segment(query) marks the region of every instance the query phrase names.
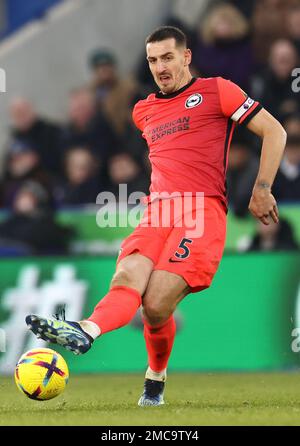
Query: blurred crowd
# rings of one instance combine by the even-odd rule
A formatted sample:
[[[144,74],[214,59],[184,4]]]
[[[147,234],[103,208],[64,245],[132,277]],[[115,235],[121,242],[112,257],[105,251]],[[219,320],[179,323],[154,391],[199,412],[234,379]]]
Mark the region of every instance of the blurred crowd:
[[[51,122],[40,114],[31,101],[25,97],[15,97],[11,102],[8,110],[11,126],[0,186],[0,208],[11,210],[8,218],[0,224],[0,237],[5,247],[7,240],[13,240],[19,250],[29,245],[35,253],[61,252],[66,249],[68,238],[72,236],[72,230],[61,227],[55,222],[55,211],[62,207],[95,204],[98,193],[104,190],[117,193],[119,183],[128,183],[128,192],[141,191],[147,194],[150,180],[150,172],[146,145],[138,130],[134,128],[131,117],[133,105],[155,89],[144,55],[138,63],[135,71],[129,79],[120,75],[116,58],[111,49],[99,47],[86,57],[90,72],[90,82],[66,94],[68,113],[64,122]],[[299,67],[300,45],[300,0],[231,0],[221,1],[207,1],[207,8],[202,8],[197,24],[193,26],[180,13],[180,8],[163,23],[181,27],[187,33],[193,54],[192,69],[193,75],[203,77],[222,76],[235,82],[251,96],[257,100],[282,123],[288,134],[286,151],[273,187],[274,194],[279,202],[300,201],[300,96],[292,90],[292,69]],[[239,128],[235,133],[231,148],[227,175],[229,204],[235,214],[242,219],[247,213],[248,204],[259,163],[260,141],[244,128]],[[284,222],[275,232],[271,224],[267,236],[260,228],[247,249],[275,249],[283,245],[285,249],[297,249],[289,222]],[[35,229],[40,223],[44,225],[51,241],[44,247],[45,242]],[[265,238],[274,242],[265,242]]]

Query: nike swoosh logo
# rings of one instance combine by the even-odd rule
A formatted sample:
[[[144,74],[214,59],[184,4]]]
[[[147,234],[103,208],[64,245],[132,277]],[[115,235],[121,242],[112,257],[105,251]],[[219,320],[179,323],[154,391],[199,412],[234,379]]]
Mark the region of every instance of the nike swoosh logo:
[[[169,258],[169,262],[172,263],[180,263],[183,261],[179,260],[174,260],[171,258]]]

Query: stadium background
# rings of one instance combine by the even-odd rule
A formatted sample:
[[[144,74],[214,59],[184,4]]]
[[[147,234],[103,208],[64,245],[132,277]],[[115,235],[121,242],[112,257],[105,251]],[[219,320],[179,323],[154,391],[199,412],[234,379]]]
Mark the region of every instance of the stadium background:
[[[258,226],[246,210],[258,165],[259,141],[241,128],[237,131],[232,145],[228,171],[229,204],[228,231],[225,255],[212,287],[201,294],[188,297],[177,311],[178,333],[170,365],[172,371],[220,371],[299,370],[299,353],[292,351],[292,341],[297,348],[297,333],[294,329],[300,327],[300,252],[300,95],[292,90],[292,70],[299,66],[300,36],[300,6],[297,0],[224,1],[188,0],[143,2],[136,0],[109,0],[36,1],[2,0],[0,4],[0,67],[6,71],[6,92],[0,93],[0,207],[0,321],[6,335],[6,352],[0,354],[0,374],[10,374],[18,357],[27,349],[42,344],[26,332],[24,316],[32,312],[52,315],[60,304],[66,304],[67,317],[77,319],[88,313],[107,290],[121,240],[132,228],[99,228],[96,223],[96,195],[103,190],[117,193],[119,183],[128,183],[128,191],[148,191],[149,171],[145,145],[129,119],[133,103],[153,89],[144,56],[144,38],[158,24],[177,24],[187,32],[194,56],[193,74],[203,76],[220,75],[236,82],[280,120],[288,132],[288,147],[274,187],[283,220],[278,231],[273,224],[268,229]],[[147,365],[140,320],[138,314],[131,325],[102,338],[86,356],[78,358],[64,352],[72,373],[88,372],[143,371]]]

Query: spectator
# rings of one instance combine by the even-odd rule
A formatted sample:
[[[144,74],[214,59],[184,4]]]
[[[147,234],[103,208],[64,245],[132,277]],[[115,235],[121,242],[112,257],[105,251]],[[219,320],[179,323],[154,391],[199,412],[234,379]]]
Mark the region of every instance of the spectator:
[[[257,232],[249,243],[247,251],[267,251],[290,250],[295,250],[299,249],[295,238],[293,232],[291,225],[285,220],[281,219],[278,224],[274,223],[271,219],[269,225],[265,225],[259,221],[257,223]]]
[[[273,185],[273,192],[276,197],[278,201],[300,201],[300,136],[288,136],[288,137],[283,159]]]
[[[17,193],[13,203],[13,213],[8,219],[0,224],[0,233],[1,237],[0,244],[0,251],[6,251],[10,246],[15,249],[19,246],[24,251],[28,254],[61,254],[66,253],[69,239],[72,232],[70,228],[66,228],[59,225],[54,221],[54,217],[49,204],[47,191],[38,183],[31,181],[24,183]]]
[[[89,146],[99,159],[106,159],[109,153],[115,149],[116,139],[113,130],[101,112],[97,110],[96,103],[92,94],[87,88],[80,88],[72,91],[69,100],[69,124],[64,128],[63,143],[65,149],[77,146]]]
[[[300,4],[298,4],[298,5],[288,10],[287,17],[286,16],[287,28],[288,36],[292,41],[296,48],[297,48],[298,54],[300,54]]]
[[[98,107],[111,124],[121,146],[124,151],[130,153],[134,156],[142,156],[147,149],[145,142],[140,136],[140,132],[137,130],[132,121],[132,108],[136,102],[144,97],[144,93],[136,82],[132,79],[121,79],[118,70],[117,61],[113,53],[106,49],[96,49],[91,54],[89,60],[89,65],[92,72],[92,78],[91,83]],[[103,179],[107,170],[105,167],[101,175]]]
[[[52,191],[52,179],[41,165],[39,153],[30,146],[22,142],[15,140],[10,147],[7,156],[5,172],[2,188],[2,198],[1,200],[4,207],[11,207],[14,201],[15,196],[24,182],[29,179],[41,184],[47,190],[49,197],[51,197]]]
[[[65,158],[65,176],[66,178],[65,183],[60,193],[60,197],[59,202],[64,205],[79,205],[91,203],[96,203],[96,198],[101,189],[100,182],[98,176],[98,161],[91,151],[84,147],[76,147],[67,151]]]
[[[89,60],[89,65],[92,72],[92,76],[91,85],[95,95],[98,106],[103,112],[108,120],[112,125],[114,130],[121,139],[127,134],[129,126],[131,122],[131,116],[133,105],[140,99],[144,97],[143,93],[136,82],[132,79],[121,79],[118,72],[117,61],[114,55],[109,50],[103,49],[96,49],[91,54]]]
[[[264,72],[256,81],[254,96],[261,101],[264,106],[276,117],[281,120],[283,119],[284,115],[299,111],[298,99],[296,94],[292,91],[291,84],[292,80],[291,75],[292,70],[296,67],[299,61],[297,51],[294,45],[288,40],[282,39],[274,42],[270,50],[269,59],[268,64]]]
[[[270,48],[275,40],[286,38],[288,37],[288,32],[286,24],[286,20],[289,8],[295,4],[295,0],[260,0],[255,2],[255,5],[252,19],[253,27],[253,46],[256,58],[256,59],[261,65],[265,64],[269,54]]]
[[[287,115],[284,120],[283,125],[288,135],[293,136],[300,136],[300,113],[294,113]]]
[[[134,128],[131,132],[128,131],[126,138],[122,145],[122,151],[127,153],[131,155],[138,163],[144,165],[145,159],[149,154],[149,150],[145,139],[141,137],[140,131]],[[148,164],[147,169],[148,171]]]
[[[240,131],[239,136],[235,135],[230,148],[228,163],[227,177],[229,205],[237,216],[241,217],[245,216],[247,212],[252,189],[258,172],[259,160],[253,153],[249,144],[248,135]]]
[[[10,118],[12,125],[12,141],[17,140],[22,142],[30,146],[38,152],[41,164],[43,168],[52,173],[57,173],[61,167],[60,163],[61,157],[60,144],[61,130],[59,126],[48,121],[43,118],[38,116],[36,111],[31,103],[26,99],[22,97],[16,97],[11,101],[9,109]]]
[[[137,161],[129,154],[125,152],[121,152],[116,154],[110,158],[108,165],[109,178],[110,182],[108,186],[108,190],[112,191],[117,197],[119,192],[119,184],[127,184],[127,191],[129,196],[133,192],[142,192],[149,195],[149,189],[150,181],[148,176]]]
[[[206,77],[213,76],[221,76],[230,79],[246,90],[249,88],[249,80],[252,74],[254,66],[249,31],[249,25],[242,13],[231,4],[221,3],[211,9],[208,14],[200,25],[199,36],[196,45],[193,49],[193,64],[196,69],[201,75]]]

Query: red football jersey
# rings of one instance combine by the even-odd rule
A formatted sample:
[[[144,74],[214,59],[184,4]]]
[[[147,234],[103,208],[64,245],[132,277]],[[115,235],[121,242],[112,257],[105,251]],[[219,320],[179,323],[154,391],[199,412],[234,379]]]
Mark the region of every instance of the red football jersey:
[[[133,112],[133,120],[142,133],[147,142],[149,149],[149,157],[152,168],[150,193],[166,193],[202,192],[207,196],[218,196],[226,203],[226,192],[225,179],[228,156],[228,150],[236,123],[245,124],[262,108],[260,104],[250,98],[235,84],[218,76],[217,78],[194,78],[184,87],[173,93],[165,95],[161,93],[151,94],[145,99],[138,102],[135,106]]]

